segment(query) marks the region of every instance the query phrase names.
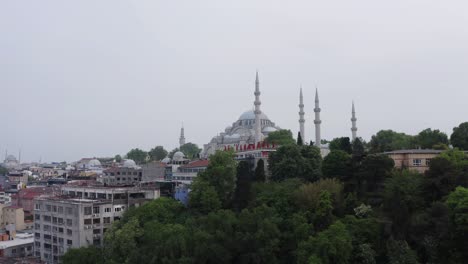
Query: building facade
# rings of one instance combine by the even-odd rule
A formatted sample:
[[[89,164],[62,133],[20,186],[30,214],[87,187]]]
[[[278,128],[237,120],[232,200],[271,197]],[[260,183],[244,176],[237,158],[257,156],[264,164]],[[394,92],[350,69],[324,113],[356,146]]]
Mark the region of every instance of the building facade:
[[[414,170],[423,173],[429,169],[429,165],[431,160],[439,155],[443,150],[421,149],[411,149],[409,150],[399,150],[387,152],[383,153],[395,161],[395,167],[401,169],[405,169],[403,168]]]

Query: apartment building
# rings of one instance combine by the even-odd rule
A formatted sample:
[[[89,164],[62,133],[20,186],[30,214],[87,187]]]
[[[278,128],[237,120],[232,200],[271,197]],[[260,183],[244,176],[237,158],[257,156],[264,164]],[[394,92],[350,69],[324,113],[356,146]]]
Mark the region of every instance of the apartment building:
[[[130,207],[137,207],[146,202],[154,199],[159,198],[159,189],[151,188],[124,187],[118,188],[114,187],[92,186],[66,186],[62,186],[61,195],[57,196],[43,196],[35,198],[34,221],[34,254],[47,263],[59,263],[61,256],[66,253],[68,249],[73,248],[85,247],[90,245],[103,246],[103,235],[115,220],[119,220],[125,211]]]

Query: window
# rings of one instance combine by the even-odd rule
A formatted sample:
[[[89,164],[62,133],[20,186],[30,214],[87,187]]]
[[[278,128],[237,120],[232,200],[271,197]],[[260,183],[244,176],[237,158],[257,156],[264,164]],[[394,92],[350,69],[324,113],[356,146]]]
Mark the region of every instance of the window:
[[[413,159],[413,166],[421,166],[421,159]]]
[[[55,206],[52,206],[52,210],[53,212],[57,212],[57,206],[53,205]]]
[[[35,229],[38,230],[40,229],[40,224],[36,223],[35,225]]]
[[[66,214],[70,215],[73,214],[73,209],[71,207],[67,207],[66,210]]]
[[[91,219],[84,219],[84,225],[91,225],[92,223]]]
[[[121,210],[121,208],[117,207],[117,209],[116,207],[114,211],[116,212],[120,212]]]
[[[58,238],[58,242],[62,245],[63,245],[64,239],[60,237]]]
[[[51,217],[49,216],[43,216],[43,221],[47,222],[51,222]]]
[[[38,210],[42,209],[41,208],[41,205],[37,203],[35,205],[35,209]]]
[[[100,218],[96,218],[94,219],[93,220],[93,224],[100,224]]]
[[[41,238],[41,234],[39,233],[35,233],[35,238],[40,239]]]
[[[73,222],[72,219],[67,219],[66,222],[67,226],[72,226]]]
[[[100,212],[100,208],[98,207],[93,207],[93,214],[99,214]]]
[[[40,215],[39,214],[35,214],[35,220],[40,220]]]
[[[109,224],[110,222],[110,217],[104,217],[103,220],[104,225],[105,224]]]
[[[62,214],[64,210],[63,211],[63,207],[59,206],[58,209],[58,213],[61,213]]]
[[[57,217],[52,217],[52,222],[55,224],[57,224]]]
[[[35,242],[35,246],[39,248],[40,248],[41,244],[40,242],[36,241]]]
[[[72,240],[67,240],[67,245],[72,245]]]
[[[67,235],[71,236],[73,233],[71,229],[67,229]]]
[[[85,207],[84,210],[84,215],[91,215],[92,214],[92,210],[91,207]]]
[[[51,226],[49,225],[44,225],[43,228],[44,231],[50,231],[51,230]]]
[[[100,234],[101,233],[100,229],[93,229],[93,234]]]
[[[60,227],[59,226],[58,231],[59,233],[63,233],[64,232],[64,228]]]
[[[58,218],[58,224],[63,224],[64,222],[63,218]]]
[[[49,212],[52,210],[52,206],[50,205],[46,205],[46,211],[50,211]]]
[[[112,211],[111,208],[107,207],[109,208],[105,208],[105,212],[108,213]]]
[[[426,159],[425,162],[426,166],[429,166],[430,164],[431,159]]]

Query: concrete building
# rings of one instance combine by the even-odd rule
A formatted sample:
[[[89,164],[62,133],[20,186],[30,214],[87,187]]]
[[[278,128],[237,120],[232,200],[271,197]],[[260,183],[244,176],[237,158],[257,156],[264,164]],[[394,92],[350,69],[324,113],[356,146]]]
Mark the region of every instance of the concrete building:
[[[34,208],[34,198],[38,197],[42,195],[49,195],[59,191],[58,187],[52,186],[48,187],[40,186],[35,187],[27,188],[19,190],[17,193],[11,195],[11,205],[23,208],[25,216],[32,215]]]
[[[423,173],[429,169],[430,160],[434,158],[440,154],[443,150],[421,149],[411,149],[407,150],[399,150],[387,152],[383,153],[394,160],[395,166],[397,168],[403,169],[404,168],[411,169]]]
[[[159,190],[152,188],[122,187],[123,188],[109,187],[83,186],[68,186],[62,186],[62,196],[40,197],[35,199],[34,233],[35,241],[35,256],[39,257],[47,263],[60,263],[60,258],[68,249],[73,248],[85,247],[91,245],[102,246],[103,242],[103,235],[111,225],[113,221],[120,219],[125,211],[131,207],[137,207],[150,200],[159,198]]]
[[[0,241],[0,257],[15,258],[21,258],[33,256],[33,248],[34,238],[33,234],[22,233],[17,235],[13,238],[8,240]],[[0,261],[0,263],[4,263],[3,262]],[[21,261],[17,263],[22,263]]]
[[[11,194],[0,189],[0,204],[9,205],[11,204],[12,200]]]
[[[27,227],[25,227],[24,216],[24,212],[22,208],[14,206],[9,206],[1,205],[0,203],[0,228],[5,228],[7,225],[14,224],[16,228],[16,230],[23,230]]]
[[[209,164],[209,160],[196,160],[184,165],[179,166],[176,171],[172,172],[172,176],[171,180],[174,181],[186,184],[191,184],[198,174],[199,173],[205,170]]]

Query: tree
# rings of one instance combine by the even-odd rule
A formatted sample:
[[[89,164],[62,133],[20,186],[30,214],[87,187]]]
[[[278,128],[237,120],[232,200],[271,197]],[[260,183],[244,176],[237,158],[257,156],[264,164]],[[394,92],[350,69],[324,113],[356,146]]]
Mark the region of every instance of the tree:
[[[101,249],[93,246],[89,246],[91,247],[73,248],[69,249],[64,255],[61,259],[63,264],[92,264],[105,263],[105,259],[103,258],[102,251]]]
[[[115,162],[119,163],[123,160],[122,159],[121,155],[116,155],[114,158]]]
[[[417,256],[415,252],[411,249],[406,241],[402,241],[390,239],[387,243],[387,252],[389,261],[387,262],[390,264],[418,264]]]
[[[337,178],[341,180],[347,179],[350,175],[352,173],[351,168],[351,156],[347,153],[341,150],[334,150],[329,153],[323,160],[322,165],[322,172],[324,177],[331,178]]]
[[[257,182],[264,182],[266,181],[265,166],[264,161],[265,160],[261,159],[257,162],[257,166],[255,169],[254,176],[254,180]]]
[[[329,147],[331,151],[338,150],[340,150],[350,154],[352,153],[352,146],[349,137],[339,137],[341,138],[336,138],[332,140],[329,144]]]
[[[310,236],[308,240],[301,243],[298,248],[298,263],[312,263],[335,264],[342,264],[349,263],[349,261],[353,247],[351,237],[344,224],[340,221],[337,221],[327,229],[319,233],[315,236]]]
[[[365,154],[365,150],[363,142],[360,138],[357,138],[353,141],[352,146],[352,154],[353,162],[359,163],[364,157],[366,153]]]
[[[217,192],[215,188],[208,183],[208,182],[197,177],[192,184],[188,202],[189,207],[203,214],[207,214],[208,213],[213,212],[221,208],[222,205]]]
[[[394,167],[394,161],[386,155],[381,155],[373,154],[365,157],[362,162],[358,172],[356,175],[356,185],[358,196],[359,198],[367,200],[367,204],[368,203],[373,206],[379,205],[382,201],[382,195],[381,191],[383,190],[384,180],[389,177],[391,172]]]
[[[295,144],[296,142],[293,137],[292,133],[290,130],[286,130],[282,129],[284,130],[280,130],[269,133],[265,140],[265,142],[282,146],[285,145]]]
[[[449,144],[447,135],[439,130],[432,130],[431,128],[427,128],[419,133],[415,138],[416,144],[420,147],[424,149],[430,149],[434,148],[435,145],[440,146],[440,144],[448,145]]]
[[[136,148],[129,151],[126,156],[127,159],[131,159],[136,162],[134,163],[141,164],[142,164],[146,162],[147,161],[148,153],[140,149]]]
[[[165,158],[168,154],[168,153],[164,148],[163,146],[157,146],[153,148],[148,152],[149,157],[151,161],[159,161]]]
[[[393,221],[392,228],[396,237],[403,239],[405,239],[410,225],[410,220],[412,215],[423,208],[424,202],[422,195],[422,187],[423,179],[422,175],[414,171],[402,170],[404,171],[394,171],[391,177],[385,180],[384,199],[384,204],[385,212],[389,218]]]
[[[303,144],[303,140],[300,132],[298,132],[297,141],[297,145],[302,146]]]
[[[236,186],[233,203],[233,207],[240,211],[246,207],[250,199],[251,188],[252,174],[250,163],[246,161],[239,161],[237,168],[236,182]]]
[[[279,147],[276,152],[272,152],[269,157],[269,167],[271,174],[271,179],[277,181],[295,177],[310,181],[319,179],[321,175],[321,157],[319,149],[313,146],[299,146],[295,144],[291,144]]]
[[[183,152],[188,159],[192,159],[197,158],[201,150],[196,144],[190,142],[185,144],[180,147],[180,151]]]
[[[468,122],[463,122],[465,123],[461,123],[458,127],[453,128],[453,132],[450,137],[450,141],[453,146],[460,149],[464,150],[468,150]]]
[[[391,130],[380,130],[377,134],[372,136],[370,143],[370,151],[373,153],[379,153],[396,150],[403,149],[407,149],[414,148],[414,141],[413,136],[407,135],[403,133],[398,133]]]
[[[318,181],[301,185],[298,189],[294,194],[297,206],[303,210],[311,211],[313,212],[317,210],[319,203],[321,192],[326,191],[330,194],[331,199],[333,208],[340,209],[343,205],[343,184],[339,180],[333,179],[320,179]]]
[[[216,192],[223,206],[224,207],[228,206],[231,202],[235,190],[236,184],[236,176],[237,164],[234,158],[234,153],[230,151],[217,151],[214,155],[210,156],[210,163],[205,171],[199,173],[196,179],[200,179],[201,181],[205,181],[208,185],[212,186]]]

